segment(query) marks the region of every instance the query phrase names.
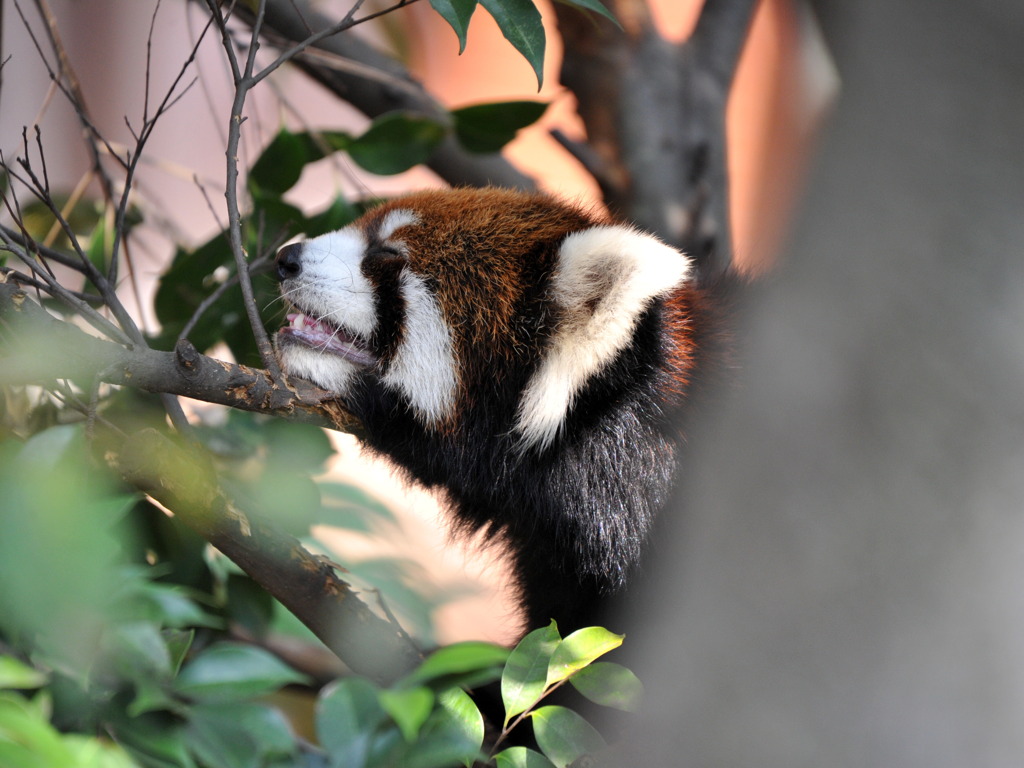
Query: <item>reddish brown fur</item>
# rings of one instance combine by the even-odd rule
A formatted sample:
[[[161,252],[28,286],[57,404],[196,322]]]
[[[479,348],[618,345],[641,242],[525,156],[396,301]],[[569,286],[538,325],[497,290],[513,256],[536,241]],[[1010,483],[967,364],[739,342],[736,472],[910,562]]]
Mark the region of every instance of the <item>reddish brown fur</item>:
[[[384,204],[370,213],[370,221],[379,220],[392,210],[412,210],[426,226],[398,228],[393,238],[408,244],[410,267],[418,274],[430,274],[436,281],[437,298],[443,313],[459,336],[457,344],[468,343],[504,356],[514,356],[517,352],[507,344],[514,336],[510,327],[515,317],[515,305],[522,292],[523,243],[533,244],[536,258],[545,260],[544,268],[553,267],[557,247],[566,234],[597,224],[607,223],[605,218],[566,204],[553,204],[551,198],[499,189],[463,189],[413,193]]]

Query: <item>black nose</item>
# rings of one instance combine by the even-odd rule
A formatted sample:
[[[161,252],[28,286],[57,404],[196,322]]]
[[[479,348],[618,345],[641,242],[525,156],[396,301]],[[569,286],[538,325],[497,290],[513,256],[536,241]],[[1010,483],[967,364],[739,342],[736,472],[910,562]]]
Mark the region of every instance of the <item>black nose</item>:
[[[283,246],[278,252],[276,258],[276,274],[279,281],[283,281],[289,279],[297,277],[301,272],[301,261],[302,243],[293,243]]]

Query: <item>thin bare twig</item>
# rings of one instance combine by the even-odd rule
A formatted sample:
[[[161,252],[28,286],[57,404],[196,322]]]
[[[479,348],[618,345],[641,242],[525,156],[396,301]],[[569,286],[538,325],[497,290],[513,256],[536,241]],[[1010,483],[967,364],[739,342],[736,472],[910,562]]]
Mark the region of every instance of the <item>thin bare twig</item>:
[[[19,283],[33,288],[42,293],[49,293],[49,287],[46,283],[36,279],[25,273],[10,267],[5,266],[0,268],[3,278],[0,282],[13,279]],[[68,292],[77,299],[91,305],[102,306],[104,301],[101,296],[75,291]],[[7,251],[12,253],[20,259],[20,255],[11,250],[5,245],[0,244],[0,251]]]
[[[96,287],[108,308],[113,312],[121,327],[121,330],[97,314],[95,319],[85,315],[96,328],[112,338],[123,339],[131,339],[131,343],[141,342],[142,338],[140,333],[103,274],[98,271],[95,266],[82,249],[75,232],[52,199],[41,186],[40,182],[27,158],[19,158],[19,165],[27,176],[16,173],[10,166],[6,166],[11,177],[24,185],[48,210],[55,219],[73,247],[86,276]],[[57,281],[52,274],[48,273],[44,279],[51,285],[56,286],[53,294],[66,301],[70,295]],[[38,268],[34,260],[30,259],[26,255],[23,260],[36,274],[44,274]],[[84,306],[72,301],[70,306],[77,311]],[[98,318],[102,318],[103,324],[97,326]],[[20,213],[16,221],[22,221]],[[22,234],[28,239],[27,232]]]
[[[45,23],[51,48],[59,63],[59,76],[50,65],[25,18],[19,3],[15,0],[16,7],[51,78],[72,105],[83,127],[92,160],[95,177],[99,179],[107,205],[115,211],[109,266],[105,276],[101,274],[83,252],[72,232],[51,201],[42,200],[55,215],[71,241],[90,279],[97,288],[132,344],[145,345],[145,338],[117,296],[116,290],[122,245],[127,236],[126,218],[135,174],[147,142],[160,118],[189,90],[192,82],[181,88],[182,80],[194,62],[199,47],[212,22],[207,23],[185,61],[154,112],[150,114],[149,96],[152,41],[160,0],[155,5],[147,40],[146,97],[143,109],[143,123],[138,132],[129,127],[136,141],[134,149],[121,157],[97,129],[87,110],[83,93],[59,35],[55,17],[45,0],[35,0],[37,10]],[[100,145],[106,149],[106,153],[117,160],[125,174],[121,195],[115,199],[112,182],[101,162]],[[172,421],[179,429],[188,430],[188,422],[175,397],[163,395],[162,399]],[[47,190],[43,197],[50,198],[45,180],[42,186],[34,178],[35,194],[41,189]],[[138,298],[138,290],[134,280],[134,271],[129,263],[129,271]],[[54,291],[67,302],[67,291]],[[34,176],[26,162],[21,164],[26,172]],[[125,244],[125,259],[131,259],[130,252]]]
[[[76,297],[74,293],[67,289],[54,277],[45,270],[40,268],[35,259],[19,248],[8,248],[45,286],[49,294],[59,299],[75,313],[81,317],[101,333],[119,343],[129,345],[131,341],[122,330],[82,300]]]
[[[354,35],[337,34],[337,22],[320,13],[310,0],[268,0],[263,29],[288,42],[301,44],[311,36],[311,30],[319,39],[313,44],[333,58],[326,64],[318,53],[306,48],[309,55],[296,56],[293,60],[309,77],[370,118],[398,110],[413,111],[445,120],[448,110],[418,83],[401,63]],[[537,189],[535,180],[522,172],[500,154],[482,155],[465,150],[454,135],[447,135],[425,165],[452,186],[482,186],[491,185],[528,190]],[[241,6],[236,14],[247,21],[251,19],[251,13]],[[353,66],[337,66],[338,61],[353,62]],[[353,22],[362,24],[368,17],[363,16]]]
[[[4,225],[0,225],[0,241],[25,248],[27,253],[30,248],[43,261],[52,261],[74,271],[84,274],[84,269],[77,259],[63,252],[36,242]],[[5,205],[10,213],[11,208]],[[97,298],[102,300],[102,296]]]
[[[246,118],[243,113],[248,92],[255,84],[253,76],[257,51],[259,46],[258,31],[261,25],[265,8],[265,0],[260,0],[244,67],[241,67],[224,18],[215,0],[206,0],[212,17],[221,33],[222,42],[233,74],[235,90],[229,120],[226,154],[227,159],[225,193],[229,225],[229,239],[248,319],[263,363],[278,384],[283,386],[284,378],[256,305],[254,293],[249,275],[248,262],[242,242],[240,206],[238,200],[238,153],[241,136],[241,127]]]
[[[206,312],[213,307],[228,290],[241,282],[237,273],[232,275],[218,286],[214,291],[199,304],[178,335],[179,340],[187,339],[195,326]],[[269,268],[270,254],[254,259],[248,266],[249,275],[258,274]]]
[[[250,25],[251,29],[244,63],[240,62],[228,27],[228,23],[216,0],[206,0],[206,4],[219,30],[232,75],[235,90],[229,120],[226,152],[227,160],[227,177],[225,191],[229,223],[229,238],[248,318],[264,365],[279,382],[284,380],[257,307],[246,264],[247,259],[242,242],[241,212],[238,200],[238,160],[242,124],[246,121],[245,106],[248,93],[271,73],[311,46],[328,37],[349,29],[354,26],[411,4],[414,0],[401,0],[386,8],[357,19],[356,15],[364,5],[364,0],[356,0],[343,18],[335,24],[309,35],[278,55],[269,65],[257,71],[256,64],[267,6],[266,0],[259,0]]]
[[[360,425],[336,400],[336,396],[302,380],[292,380],[286,389],[277,388],[266,371],[221,361],[202,355],[187,341],[180,341],[173,352],[160,351],[139,345],[133,347],[89,335],[74,325],[56,319],[28,297],[16,282],[0,283],[0,318],[18,332],[42,334],[47,339],[47,355],[41,355],[35,346],[5,346],[5,363],[0,369],[0,385],[17,385],[64,379],[90,379],[98,375],[108,383],[127,386],[153,393],[168,393],[254,412],[277,415],[285,419],[359,433]]]

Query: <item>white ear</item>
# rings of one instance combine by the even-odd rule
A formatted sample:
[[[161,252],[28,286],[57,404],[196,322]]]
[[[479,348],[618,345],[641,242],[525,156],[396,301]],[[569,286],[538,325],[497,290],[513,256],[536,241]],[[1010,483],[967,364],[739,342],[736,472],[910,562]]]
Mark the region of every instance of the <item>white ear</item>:
[[[544,448],[554,440],[578,392],[587,381],[615,359],[630,341],[637,321],[653,299],[669,292],[684,282],[690,273],[690,261],[686,256],[652,236],[624,226],[600,226],[569,235],[562,244],[557,267],[552,279],[553,298],[560,311],[560,319],[539,367],[528,383],[520,403],[516,426],[523,445]]]

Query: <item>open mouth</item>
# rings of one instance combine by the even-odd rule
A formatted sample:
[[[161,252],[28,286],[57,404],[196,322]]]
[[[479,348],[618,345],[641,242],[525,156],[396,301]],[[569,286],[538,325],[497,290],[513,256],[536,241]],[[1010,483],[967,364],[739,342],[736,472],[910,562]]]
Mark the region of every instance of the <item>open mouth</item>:
[[[289,325],[279,331],[279,336],[295,341],[320,352],[337,355],[357,365],[370,366],[376,362],[376,358],[361,341],[337,327],[333,326],[322,320],[318,320],[301,313],[289,313],[287,317]]]

